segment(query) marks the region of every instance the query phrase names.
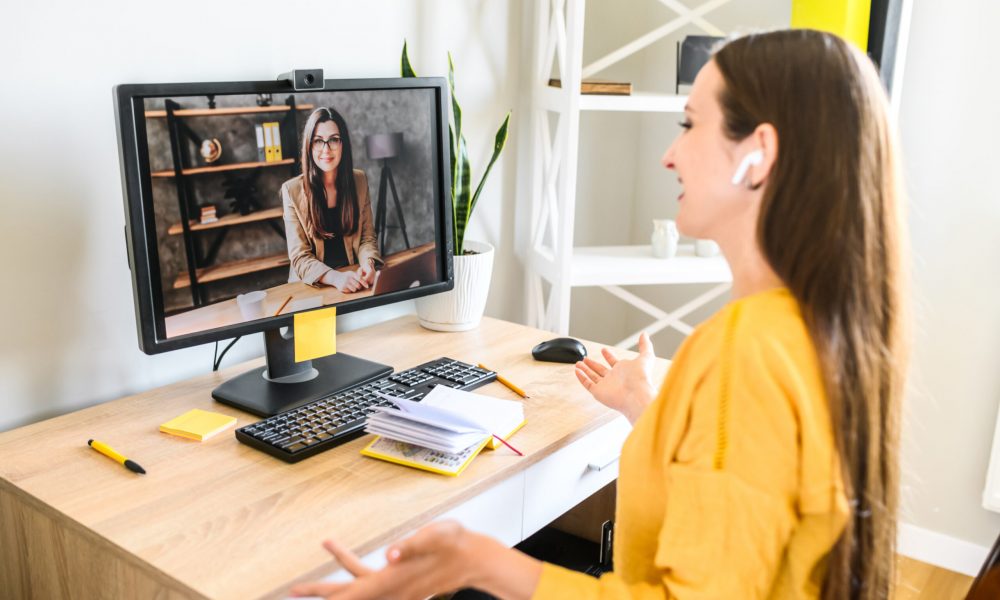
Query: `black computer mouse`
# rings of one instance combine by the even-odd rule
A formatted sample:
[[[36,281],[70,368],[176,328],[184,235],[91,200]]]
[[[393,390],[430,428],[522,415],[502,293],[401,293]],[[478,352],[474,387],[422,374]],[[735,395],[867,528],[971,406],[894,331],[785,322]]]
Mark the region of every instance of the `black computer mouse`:
[[[587,356],[587,351],[584,345],[579,341],[575,339],[566,337],[562,337],[542,342],[532,349],[532,355],[536,360],[543,361],[566,363],[575,363]]]

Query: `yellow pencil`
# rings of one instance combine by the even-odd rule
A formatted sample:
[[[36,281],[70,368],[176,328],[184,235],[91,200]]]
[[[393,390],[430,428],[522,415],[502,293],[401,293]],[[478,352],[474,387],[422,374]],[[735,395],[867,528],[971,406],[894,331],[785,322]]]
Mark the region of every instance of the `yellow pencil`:
[[[275,313],[274,316],[278,316],[291,300],[292,300],[293,296],[290,295],[282,304]]]
[[[529,396],[520,388],[514,384],[510,381],[498,374],[497,375],[497,381],[498,381],[523,398],[529,398]],[[492,370],[480,363],[477,367],[488,371]]]

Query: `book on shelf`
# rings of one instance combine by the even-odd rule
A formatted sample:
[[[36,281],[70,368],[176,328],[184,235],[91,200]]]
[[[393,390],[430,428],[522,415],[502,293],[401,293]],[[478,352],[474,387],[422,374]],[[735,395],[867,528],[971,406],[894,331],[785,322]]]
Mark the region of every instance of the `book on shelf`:
[[[263,124],[265,149],[265,162],[276,162],[282,160],[282,151],[280,125],[278,122],[267,122]]]
[[[495,449],[504,443],[496,438],[505,440],[521,428],[525,423],[522,403],[517,401],[503,400],[438,385],[420,402],[382,395],[392,405],[379,407],[367,420],[366,431],[379,436],[361,451],[363,455],[441,474],[458,476],[484,448]]]
[[[255,134],[257,146],[257,162],[267,162],[266,159],[264,135],[264,129],[262,124],[255,124]]]
[[[270,121],[262,124],[265,152],[265,162],[274,162],[274,155],[273,134]]]
[[[628,82],[617,82],[595,79],[585,80],[581,83],[581,93],[588,95],[631,95],[632,91],[632,84]],[[549,85],[553,87],[561,88],[561,79],[549,79]]]
[[[214,205],[202,205],[200,208],[199,223],[205,224],[218,221],[217,210]]]
[[[271,138],[274,144],[274,160],[278,161],[282,160],[281,151],[281,123],[274,121],[271,125]]]

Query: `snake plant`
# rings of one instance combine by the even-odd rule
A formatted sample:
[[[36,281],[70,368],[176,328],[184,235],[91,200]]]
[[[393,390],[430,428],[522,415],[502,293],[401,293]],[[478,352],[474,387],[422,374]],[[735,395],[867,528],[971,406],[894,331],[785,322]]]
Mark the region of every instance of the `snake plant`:
[[[492,156],[474,192],[471,189],[471,172],[467,146],[462,130],[462,110],[456,98],[454,79],[454,65],[450,51],[448,57],[448,81],[452,105],[451,121],[449,125],[449,142],[451,163],[454,255],[459,256],[464,253],[464,239],[467,226],[489,173],[502,151],[507,140],[510,114],[509,111],[495,136]],[[401,62],[401,77],[417,77],[409,61],[406,42],[404,41]]]

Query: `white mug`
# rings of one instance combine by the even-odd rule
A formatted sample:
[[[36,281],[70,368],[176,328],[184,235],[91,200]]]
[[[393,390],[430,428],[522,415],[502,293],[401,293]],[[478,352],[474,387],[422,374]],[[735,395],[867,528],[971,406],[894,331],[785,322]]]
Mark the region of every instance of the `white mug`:
[[[712,240],[702,239],[697,239],[695,242],[695,255],[699,257],[712,257],[718,255],[720,251],[718,244]]]
[[[267,295],[265,291],[253,291],[245,294],[241,294],[236,297],[236,301],[243,319],[252,320],[263,318],[265,314],[263,302]]]
[[[675,221],[668,219],[653,219],[654,228],[651,238],[652,253],[654,257],[661,258],[670,258],[676,256],[677,252],[679,236]]]

